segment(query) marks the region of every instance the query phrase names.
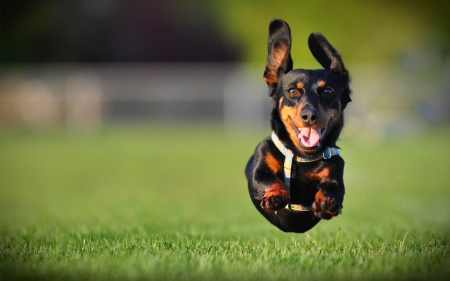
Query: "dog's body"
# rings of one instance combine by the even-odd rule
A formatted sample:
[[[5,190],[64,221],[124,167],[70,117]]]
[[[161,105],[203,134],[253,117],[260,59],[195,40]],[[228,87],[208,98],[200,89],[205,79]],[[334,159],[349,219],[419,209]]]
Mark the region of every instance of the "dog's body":
[[[245,171],[250,195],[254,204],[264,217],[280,229],[287,232],[304,232],[312,228],[322,219],[329,219],[340,214],[345,191],[343,180],[344,161],[339,155],[336,143],[343,126],[343,111],[350,100],[349,75],[338,52],[332,47],[321,33],[312,33],[308,41],[311,52],[324,69],[316,70],[293,69],[293,62],[290,55],[291,43],[290,29],[287,23],[281,20],[273,20],[269,27],[268,55],[264,78],[269,87],[269,94],[274,102],[271,114],[271,126],[274,133],[260,142],[248,163]],[[293,156],[292,165],[285,155]]]

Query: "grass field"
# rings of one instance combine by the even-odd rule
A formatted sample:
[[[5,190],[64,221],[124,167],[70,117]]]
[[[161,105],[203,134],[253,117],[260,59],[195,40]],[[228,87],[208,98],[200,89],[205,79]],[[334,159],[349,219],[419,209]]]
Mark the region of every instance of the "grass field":
[[[270,225],[254,208],[249,199],[243,171],[246,162],[258,141],[269,132],[237,132],[233,135],[212,124],[194,125],[152,124],[137,126],[113,126],[94,134],[82,133],[76,134],[60,130],[34,132],[21,130],[0,132],[0,280],[36,279],[87,280],[392,280],[447,280],[450,276],[450,151],[448,147],[450,132],[449,128],[437,128],[418,134],[397,137],[376,143],[366,143],[344,134],[339,142],[346,162],[345,179],[347,192],[342,216],[320,223],[306,234],[286,234]]]

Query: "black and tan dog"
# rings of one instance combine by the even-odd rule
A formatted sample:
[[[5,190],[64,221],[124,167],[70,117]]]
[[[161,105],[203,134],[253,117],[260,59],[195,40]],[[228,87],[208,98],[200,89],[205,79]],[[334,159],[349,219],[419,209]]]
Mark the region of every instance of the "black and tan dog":
[[[345,190],[343,180],[344,160],[340,157],[336,142],[343,127],[343,112],[350,100],[349,75],[344,65],[340,54],[336,51],[322,34],[317,32],[311,34],[308,40],[309,47],[314,57],[325,68],[316,70],[293,69],[293,62],[290,55],[291,43],[290,28],[286,22],[276,19],[271,22],[269,28],[268,53],[264,78],[269,88],[269,94],[273,101],[271,116],[272,135],[262,140],[256,148],[246,167],[246,174],[250,195],[254,204],[266,219],[282,230],[288,232],[304,232],[312,228],[322,219],[330,219],[341,212]]]

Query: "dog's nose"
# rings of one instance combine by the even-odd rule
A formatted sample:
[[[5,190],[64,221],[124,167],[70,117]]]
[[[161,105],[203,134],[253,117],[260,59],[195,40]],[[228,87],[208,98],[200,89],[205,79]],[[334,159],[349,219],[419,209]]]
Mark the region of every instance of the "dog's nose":
[[[301,117],[302,121],[306,124],[314,124],[319,118],[319,113],[316,109],[304,108],[301,112]]]

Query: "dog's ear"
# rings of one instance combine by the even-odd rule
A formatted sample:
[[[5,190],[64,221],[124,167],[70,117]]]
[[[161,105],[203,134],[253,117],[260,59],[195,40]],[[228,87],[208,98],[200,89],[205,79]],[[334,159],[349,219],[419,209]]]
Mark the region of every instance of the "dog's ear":
[[[293,62],[291,58],[290,52],[291,46],[291,35],[289,26],[284,20],[276,19],[271,21],[269,27],[268,50],[268,55],[266,63],[266,67],[264,73],[264,79],[266,83],[270,86],[277,84],[280,76],[292,70],[293,66]],[[271,97],[273,94],[271,91]]]
[[[347,70],[344,65],[342,58],[340,54],[328,41],[322,33],[318,32],[314,32],[309,36],[308,43],[311,52],[316,59],[325,69],[341,74],[341,80],[344,86],[341,99],[343,108],[344,109],[349,102],[352,102],[350,97],[351,91],[349,87],[350,77]]]
[[[347,74],[347,71],[345,67],[340,54],[328,41],[322,33],[318,32],[314,32],[309,36],[308,43],[311,52],[316,59],[325,69],[333,71],[338,73]]]

